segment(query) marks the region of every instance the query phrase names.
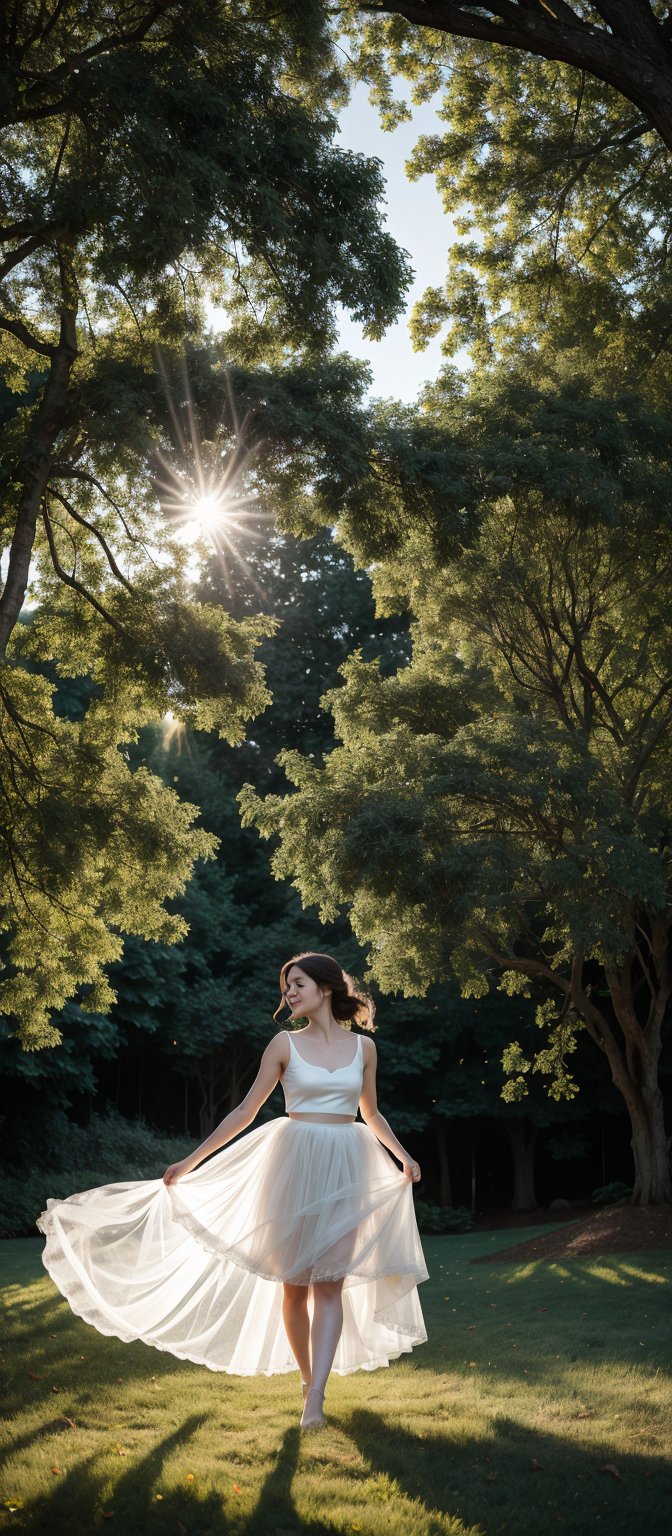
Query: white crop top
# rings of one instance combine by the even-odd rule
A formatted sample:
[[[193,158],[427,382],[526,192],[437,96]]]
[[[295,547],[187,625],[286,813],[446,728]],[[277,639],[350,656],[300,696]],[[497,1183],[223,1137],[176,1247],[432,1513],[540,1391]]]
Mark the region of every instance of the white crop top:
[[[290,1060],[281,1079],[287,1113],[322,1113],[356,1116],[362,1089],[363,1073],[363,1056],[360,1035],[356,1037],[357,1043],[354,1057],[351,1063],[335,1069],[330,1069],[309,1063],[300,1053],[290,1032],[286,1030],[290,1044]]]

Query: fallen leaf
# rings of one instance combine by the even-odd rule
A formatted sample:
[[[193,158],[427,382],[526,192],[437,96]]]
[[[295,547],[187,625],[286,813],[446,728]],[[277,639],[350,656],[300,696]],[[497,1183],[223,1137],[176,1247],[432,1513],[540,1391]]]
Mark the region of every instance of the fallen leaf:
[[[64,1415],[59,1417],[58,1422],[63,1422],[70,1426],[73,1430],[76,1426],[76,1420]]]
[[[494,1482],[497,1478],[497,1471],[493,1471],[485,1475],[485,1481],[490,1483]]]
[[[188,1474],[186,1475],[186,1479],[188,1482],[195,1481],[194,1474]]]
[[[60,1391],[60,1387],[56,1386],[57,1385],[52,1385],[52,1393],[58,1394]]]
[[[106,1512],[101,1510],[101,1517],[105,1519],[110,1519],[114,1517],[114,1512],[115,1511],[111,1510]]]
[[[52,1474],[56,1475],[60,1474],[61,1470],[61,1468],[56,1466],[52,1466],[51,1469]]]
[[[32,1371],[28,1371],[27,1374],[30,1379],[34,1380],[38,1380],[42,1379],[41,1375]]]
[[[242,1488],[236,1482],[232,1483],[233,1491],[239,1494],[242,1492]]]
[[[533,1456],[530,1460],[530,1465],[532,1470],[543,1470],[542,1464],[535,1458]]]
[[[601,1473],[610,1474],[617,1481],[622,1481],[621,1475],[617,1467],[613,1464],[606,1464],[599,1468]]]

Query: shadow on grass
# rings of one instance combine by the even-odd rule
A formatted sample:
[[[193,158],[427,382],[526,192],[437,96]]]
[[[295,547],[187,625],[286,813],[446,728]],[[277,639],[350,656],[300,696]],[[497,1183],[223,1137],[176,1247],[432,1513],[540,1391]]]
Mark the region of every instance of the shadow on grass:
[[[373,1413],[359,1410],[341,1418],[340,1429],[353,1440],[374,1474],[384,1474],[402,1495],[421,1501],[428,1513],[457,1518],[468,1527],[476,1526],[489,1536],[541,1536],[562,1527],[573,1536],[608,1528],[611,1536],[631,1536],[634,1531],[646,1530],[648,1536],[668,1536],[672,1525],[672,1465],[664,1456],[611,1454],[564,1440],[562,1436],[536,1432],[502,1415],[489,1421],[487,1438],[467,1440],[458,1433],[415,1436]]]
[[[612,1471],[601,1471],[607,1456],[563,1441],[562,1437],[529,1431],[504,1416],[492,1421],[487,1438],[476,1441],[440,1433],[420,1438],[367,1411],[357,1411],[332,1424],[331,1433],[343,1434],[357,1445],[371,1478],[389,1480],[389,1507],[396,1515],[407,1498],[430,1529],[498,1536],[541,1536],[561,1528],[575,1536],[608,1529],[611,1536],[629,1536],[641,1528],[650,1536],[668,1536],[672,1506],[672,1468],[663,1457],[618,1455],[618,1481]],[[29,1531],[36,1536],[71,1536],[72,1532],[124,1531],[124,1536],[292,1536],[342,1536],[343,1524],[300,1517],[293,1495],[303,1437],[297,1427],[286,1431],[253,1511],[246,1516],[235,1505],[232,1486],[202,1494],[188,1486],[175,1488],[156,1499],[165,1463],[176,1449],[186,1449],[204,1420],[194,1416],[116,1479],[92,1457],[81,1463],[50,1492],[14,1515],[11,1528]],[[371,1507],[376,1531],[386,1524],[379,1483]],[[320,1454],[329,1463],[330,1432],[319,1436]],[[362,1501],[367,1502],[366,1485],[362,1486]],[[412,1506],[407,1514],[412,1531]]]
[[[115,1336],[104,1335],[75,1315],[55,1288],[41,1299],[29,1295],[6,1297],[7,1322],[2,1387],[2,1412],[6,1419],[19,1414],[47,1392],[53,1392],[53,1415],[73,1412],[72,1403],[79,1409],[99,1399],[101,1391],[165,1376],[171,1377],[199,1369],[188,1361],[182,1361],[139,1340],[126,1342]]]
[[[213,1491],[204,1495],[186,1485],[156,1497],[165,1461],[177,1448],[184,1449],[205,1420],[193,1416],[115,1481],[112,1489],[109,1469],[101,1470],[98,1457],[89,1457],[70,1472],[49,1495],[34,1501],[15,1514],[10,1529],[30,1531],[35,1536],[72,1536],[72,1532],[123,1531],[128,1536],[204,1536],[260,1536],[342,1536],[342,1527],[323,1521],[305,1520],[298,1514],[292,1494],[302,1438],[299,1428],[287,1431],[281,1442],[274,1468],[265,1481],[255,1509],[246,1517],[239,1510],[226,1508],[227,1499],[235,1500],[235,1493]]]

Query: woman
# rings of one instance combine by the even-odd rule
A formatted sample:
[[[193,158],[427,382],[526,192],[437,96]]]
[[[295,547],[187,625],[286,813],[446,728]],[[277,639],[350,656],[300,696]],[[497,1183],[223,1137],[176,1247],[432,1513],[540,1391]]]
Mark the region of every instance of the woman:
[[[103,1332],[145,1343],[230,1374],[275,1374],[299,1367],[304,1388],[303,1429],[324,1425],[323,1402],[328,1374],[378,1368],[427,1339],[416,1284],[428,1278],[409,1185],[420,1180],[420,1170],[376,1108],[376,1051],[372,1039],[358,1035],[353,1058],[351,1020],[373,1027],[373,1003],[358,993],[338,963],[329,956],[307,952],[287,961],[280,974],[281,992],[293,1019],[308,1018],[306,1028],[277,1034],[263,1052],[258,1075],[244,1099],[197,1149],[165,1172],[162,1180],[109,1185],[48,1204],[37,1224],[48,1238],[42,1260],[75,1312]],[[252,1121],[280,1079],[288,1111],[227,1147]],[[382,1149],[386,1146],[403,1165],[400,1173]],[[365,1123],[355,1122],[358,1103]]]

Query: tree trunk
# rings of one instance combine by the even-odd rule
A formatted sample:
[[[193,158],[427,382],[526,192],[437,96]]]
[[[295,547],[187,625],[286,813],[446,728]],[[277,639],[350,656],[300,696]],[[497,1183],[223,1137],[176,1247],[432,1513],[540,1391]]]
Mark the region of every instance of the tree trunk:
[[[0,658],[4,658],[8,642],[22,610],[26,591],[39,511],[51,471],[56,444],[67,419],[68,409],[68,389],[71,371],[77,355],[76,319],[77,315],[77,291],[73,271],[73,238],[62,236],[58,248],[62,295],[59,342],[52,350],[50,370],[31,431],[23,478],[23,483],[10,550],[5,584],[0,599]]]
[[[566,999],[583,1021],[592,1039],[609,1061],[612,1080],[628,1108],[631,1122],[634,1168],[633,1205],[672,1203],[672,1183],[664,1119],[663,1102],[658,1080],[662,1043],[662,1032],[672,994],[672,971],[670,941],[672,921],[669,910],[659,916],[641,912],[637,925],[643,937],[639,949],[635,943],[617,966],[605,965],[604,972],[621,1040],[606,1012],[598,1008],[583,984],[584,957],[578,950],[572,958],[571,979],[564,978],[536,958],[509,958],[500,962],[528,974],[533,981],[539,976],[561,988]],[[636,1000],[642,977],[647,984],[648,1008]]]
[[[434,1115],[432,1119],[432,1127],[439,1163],[439,1206],[444,1207],[451,1207],[453,1203],[447,1147],[447,1122],[442,1116]]]
[[[538,1131],[525,1116],[506,1121],[510,1139],[514,1172],[514,1192],[511,1209],[515,1211],[527,1211],[536,1209],[538,1205],[535,1189],[534,1174],[534,1160]]]
[[[633,981],[633,956],[627,956],[619,972],[606,970],[614,1011],[623,1035],[624,1050],[609,1027],[601,1019],[601,1046],[608,1059],[614,1084],[623,1097],[629,1111],[632,1132],[631,1141],[634,1165],[633,1204],[641,1205],[672,1202],[672,1182],[665,1126],[663,1098],[658,1080],[662,1040],[662,1030],[672,988],[669,966],[669,919],[651,920],[650,967],[645,973],[650,977],[654,966],[657,987],[652,987],[648,1016],[643,1028],[637,1014]]]
[[[631,1141],[635,1172],[632,1203],[641,1205],[666,1203],[672,1201],[672,1190],[662,1094],[657,1083],[653,1085],[644,1083],[639,1092],[631,1091],[626,1098],[631,1119],[632,1134]]]

